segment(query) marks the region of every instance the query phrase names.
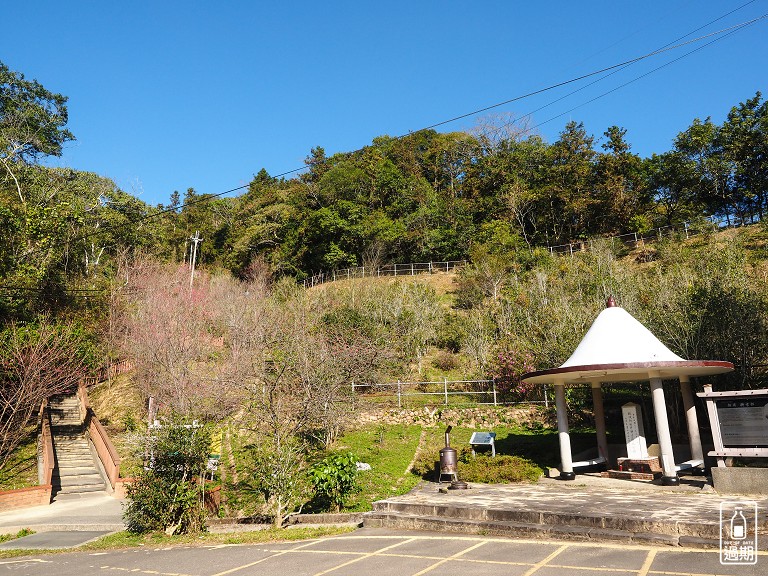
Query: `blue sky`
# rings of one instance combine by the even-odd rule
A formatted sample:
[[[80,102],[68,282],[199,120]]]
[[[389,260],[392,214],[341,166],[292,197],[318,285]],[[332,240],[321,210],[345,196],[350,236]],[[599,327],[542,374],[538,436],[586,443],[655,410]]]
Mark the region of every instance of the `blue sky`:
[[[15,4],[3,12],[0,58],[6,65],[69,97],[70,128],[77,138],[53,164],[92,171],[114,179],[120,187],[151,203],[166,202],[172,190],[216,193],[247,183],[261,167],[274,175],[300,166],[312,146],[323,146],[328,153],[358,149],[379,134],[398,135],[655,50],[748,1],[587,2],[437,1],[338,2],[158,1],[119,2],[42,0]],[[644,155],[668,150],[675,135],[697,117],[722,120],[731,107],[760,91],[768,95],[768,22],[767,18],[586,106],[567,111],[698,46],[694,45],[638,63],[533,115],[532,124],[566,113],[536,130],[551,142],[569,119],[580,121],[597,137],[612,123],[625,127],[635,152]],[[757,0],[694,35],[694,37],[768,13],[768,0]],[[585,82],[502,107],[494,112],[523,115],[579,87]],[[470,130],[478,118],[467,118],[439,129]]]

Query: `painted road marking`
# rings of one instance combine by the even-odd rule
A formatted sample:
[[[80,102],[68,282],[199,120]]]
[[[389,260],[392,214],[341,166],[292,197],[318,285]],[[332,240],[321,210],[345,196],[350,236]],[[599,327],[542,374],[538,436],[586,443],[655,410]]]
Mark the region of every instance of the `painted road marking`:
[[[556,557],[568,548],[568,545],[563,545],[537,564],[534,564],[532,568],[526,572],[523,576],[530,576],[541,568],[548,564],[548,562]]]
[[[431,566],[413,575],[414,576],[421,576],[450,561],[459,558],[465,554],[486,544],[488,541],[481,541],[447,558],[442,559]]]
[[[320,576],[329,573],[338,569],[360,561],[364,559],[378,555],[381,553],[401,545],[415,541],[418,538],[411,538],[391,545],[371,553],[368,553],[343,563],[327,570],[316,573],[315,576]]]

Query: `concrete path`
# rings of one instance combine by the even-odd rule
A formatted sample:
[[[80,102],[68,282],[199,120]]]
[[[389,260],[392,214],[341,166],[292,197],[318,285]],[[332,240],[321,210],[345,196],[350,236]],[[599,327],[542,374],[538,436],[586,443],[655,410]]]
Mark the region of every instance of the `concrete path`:
[[[159,576],[248,576],[286,574],[293,576],[345,576],[374,574],[378,576],[464,576],[495,575],[516,576],[711,576],[715,575],[756,576],[765,574],[768,569],[768,557],[764,552],[757,555],[757,565],[722,566],[718,552],[673,548],[498,538],[419,532],[363,529],[349,535],[306,541],[224,546],[155,548],[92,553],[81,552],[0,560],[0,574],[24,574],[28,576],[65,576],[133,574]]]
[[[19,509],[0,513],[0,534],[14,534],[25,528],[33,530],[36,534],[0,544],[0,549],[9,548],[60,548],[80,545],[94,538],[96,533],[101,535],[125,529],[122,516],[123,502],[105,493],[91,493],[67,495],[58,495],[51,505]]]
[[[530,537],[559,537],[572,540],[596,540],[706,547],[718,547],[720,537],[720,505],[722,501],[743,500],[755,501],[755,497],[721,496],[711,491],[692,488],[666,488],[650,485],[634,486],[632,482],[617,481],[604,484],[603,479],[580,476],[575,482],[547,481],[531,484],[501,485],[471,484],[469,490],[449,490],[441,493],[435,483],[424,483],[409,493],[374,503],[374,512],[367,514],[364,526],[403,529],[439,530],[469,534],[488,534]],[[768,499],[758,499],[760,547],[768,547],[768,522],[765,517]]]

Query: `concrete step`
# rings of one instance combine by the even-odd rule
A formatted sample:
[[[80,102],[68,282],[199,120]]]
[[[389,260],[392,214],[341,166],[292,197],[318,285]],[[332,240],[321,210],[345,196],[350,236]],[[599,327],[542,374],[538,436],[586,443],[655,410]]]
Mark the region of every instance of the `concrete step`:
[[[99,485],[94,484],[86,485],[71,485],[58,487],[54,484],[54,490],[57,495],[64,494],[78,494],[82,493],[106,491],[106,486],[103,482]]]
[[[98,474],[98,471],[92,462],[82,462],[76,463],[80,465],[63,466],[59,466],[56,474],[60,477],[78,475],[83,475]]]
[[[72,486],[99,485],[103,485],[104,481],[100,474],[93,468],[89,473],[76,475],[62,476],[55,472],[52,479],[53,486],[67,487]]]
[[[373,511],[365,514],[364,527],[380,527],[396,529],[431,530],[453,532],[484,533],[514,537],[548,537],[572,540],[589,540],[634,543],[680,545],[703,548],[719,547],[720,528],[718,517],[711,523],[680,522],[676,520],[652,521],[624,516],[620,517],[586,513],[578,514],[473,507],[453,505],[439,505],[381,501],[373,503]]]

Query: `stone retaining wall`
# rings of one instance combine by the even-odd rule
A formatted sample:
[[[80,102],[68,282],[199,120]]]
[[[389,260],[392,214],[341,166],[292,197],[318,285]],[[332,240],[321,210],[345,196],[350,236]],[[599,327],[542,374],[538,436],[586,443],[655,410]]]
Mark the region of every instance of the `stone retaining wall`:
[[[506,425],[532,425],[537,424],[549,427],[555,425],[552,416],[542,406],[534,405],[519,405],[515,406],[495,406],[464,408],[433,406],[410,409],[372,409],[367,407],[357,417],[357,424],[362,425],[373,423],[388,425],[395,425],[399,424],[408,425],[433,426],[437,427],[450,425],[473,428],[493,428]]]

